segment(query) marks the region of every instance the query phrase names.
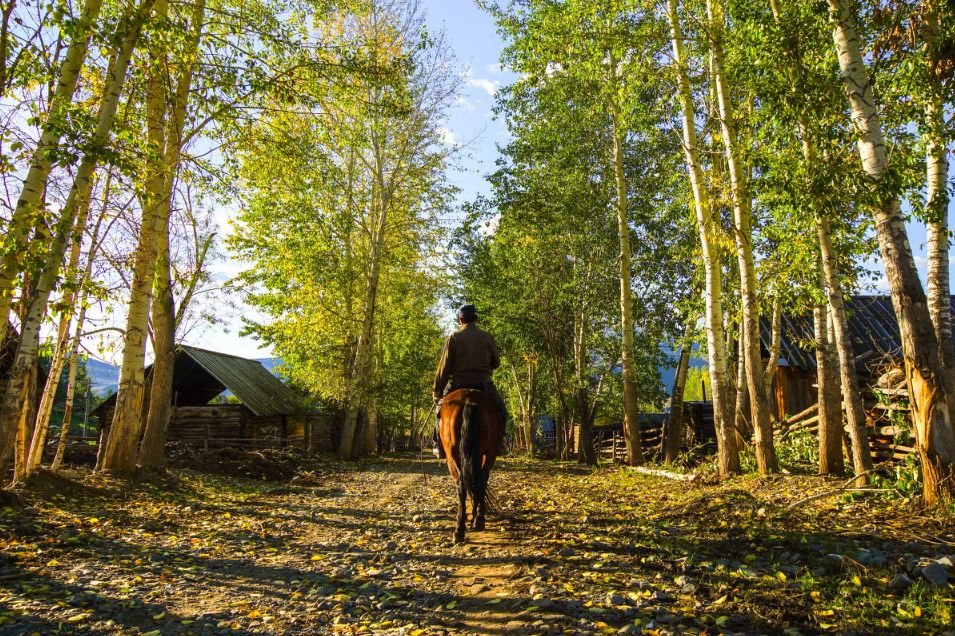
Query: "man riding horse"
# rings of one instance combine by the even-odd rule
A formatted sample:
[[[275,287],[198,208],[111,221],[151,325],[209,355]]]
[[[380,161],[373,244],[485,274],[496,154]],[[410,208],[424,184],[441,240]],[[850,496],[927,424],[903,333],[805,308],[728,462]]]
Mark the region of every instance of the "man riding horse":
[[[491,379],[491,374],[500,364],[493,337],[487,332],[477,327],[478,314],[474,305],[467,304],[461,307],[458,312],[458,318],[462,328],[449,337],[438,366],[434,385],[433,398],[437,404],[435,433],[433,439],[435,456],[444,459],[444,450],[438,439],[438,424],[440,423],[441,401],[444,395],[453,391],[464,388],[480,390],[492,396],[500,414],[501,420],[499,445],[503,447],[503,438],[507,420],[507,410]]]

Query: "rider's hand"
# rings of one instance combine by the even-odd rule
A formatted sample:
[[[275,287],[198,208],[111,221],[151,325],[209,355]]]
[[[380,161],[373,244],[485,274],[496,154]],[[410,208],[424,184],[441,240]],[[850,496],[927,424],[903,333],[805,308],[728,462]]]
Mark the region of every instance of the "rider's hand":
[[[441,400],[441,396],[437,393],[433,393],[433,402],[436,403],[440,401]]]

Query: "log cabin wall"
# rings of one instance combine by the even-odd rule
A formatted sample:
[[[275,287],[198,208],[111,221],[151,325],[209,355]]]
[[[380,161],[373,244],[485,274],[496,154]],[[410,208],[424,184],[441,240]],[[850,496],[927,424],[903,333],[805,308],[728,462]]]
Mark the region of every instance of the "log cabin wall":
[[[248,409],[240,405],[205,405],[198,406],[174,407],[171,411],[167,439],[168,443],[179,443],[197,447],[222,447],[235,440],[245,440],[244,422]]]
[[[168,441],[186,444],[190,446],[215,448],[229,446],[252,448],[274,448],[291,447],[313,452],[329,452],[334,450],[338,423],[334,415],[319,414],[256,416],[243,405],[208,405],[175,408],[171,414]]]
[[[803,411],[817,402],[816,375],[815,371],[784,366],[778,366],[775,374],[772,393],[776,418],[781,421],[787,417]]]

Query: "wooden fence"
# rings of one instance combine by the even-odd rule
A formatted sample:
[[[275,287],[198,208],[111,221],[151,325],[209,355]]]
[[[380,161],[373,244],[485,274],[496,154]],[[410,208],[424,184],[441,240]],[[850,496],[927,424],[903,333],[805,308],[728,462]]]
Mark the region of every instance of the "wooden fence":
[[[321,452],[334,450],[334,441],[338,422],[336,416],[323,414],[256,416],[241,405],[219,405],[215,406],[177,407],[172,410],[167,441],[206,449],[232,447],[251,449],[296,447],[311,452]]]

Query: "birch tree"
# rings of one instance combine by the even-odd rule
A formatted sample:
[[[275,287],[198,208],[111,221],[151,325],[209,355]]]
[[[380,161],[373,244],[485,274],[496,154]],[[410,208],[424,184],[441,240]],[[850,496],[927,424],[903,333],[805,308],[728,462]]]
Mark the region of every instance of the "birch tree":
[[[715,86],[723,144],[730,178],[734,225],[733,231],[737,255],[741,285],[742,335],[745,351],[744,360],[755,440],[757,464],[761,475],[778,471],[769,418],[767,394],[763,380],[762,356],[760,351],[758,287],[753,250],[751,199],[749,188],[749,168],[742,160],[733,102],[726,76],[723,36],[725,17],[720,0],[707,0],[708,30],[713,73],[712,80]]]
[[[139,453],[139,463],[145,466],[158,466],[162,460],[172,398],[173,366],[175,355],[176,312],[172,289],[170,246],[170,222],[175,185],[183,149],[185,119],[193,81],[194,68],[198,61],[198,51],[204,26],[206,6],[205,0],[197,0],[193,5],[188,24],[188,35],[177,65],[181,71],[173,81],[168,70],[168,61],[160,67],[152,66],[149,72],[161,74],[154,80],[172,86],[168,108],[170,126],[166,127],[160,163],[156,168],[160,176],[149,184],[162,187],[160,192],[151,192],[147,196],[158,201],[164,221],[160,229],[154,277],[154,296],[151,308],[155,357],[150,388],[149,409],[145,424],[142,444]]]
[[[72,101],[86,58],[91,38],[94,32],[103,0],[86,0],[75,26],[70,45],[60,66],[59,74],[41,135],[22,185],[21,192],[12,216],[5,230],[0,253],[0,342],[4,342],[12,302],[15,279],[19,273],[23,257],[27,251],[30,233],[34,226],[41,201],[63,132],[66,127],[65,114]]]
[[[19,410],[18,406],[25,373],[35,358],[37,337],[50,295],[57,281],[71,228],[78,216],[85,220],[89,204],[93,173],[100,158],[101,149],[107,144],[126,79],[127,70],[142,28],[152,8],[153,0],[144,0],[127,14],[121,24],[122,40],[110,65],[104,88],[97,125],[91,144],[91,151],[85,155],[78,168],[72,187],[57,224],[44,267],[29,303],[21,331],[21,340],[0,405],[0,431],[4,437],[1,453],[6,457],[14,432],[14,422]]]
[[[714,408],[714,421],[718,442],[718,459],[720,474],[724,477],[740,471],[740,467],[732,406],[729,394],[730,379],[728,373],[724,325],[722,264],[718,238],[719,224],[714,205],[705,188],[696,123],[696,111],[683,48],[684,38],[676,0],[667,0],[667,11],[673,55],[673,65],[677,77],[682,120],[683,145],[700,238],[705,276],[705,321],[707,337],[707,350]]]
[[[828,0],[834,41],[852,120],[858,134],[857,143],[863,170],[873,189],[872,213],[876,223],[876,232],[901,333],[904,364],[918,451],[922,462],[924,503],[929,506],[955,498],[955,428],[952,421],[951,399],[924,290],[918,276],[905,225],[882,130],[882,122],[865,62],[862,55],[860,38],[856,30],[854,18],[844,0]]]

